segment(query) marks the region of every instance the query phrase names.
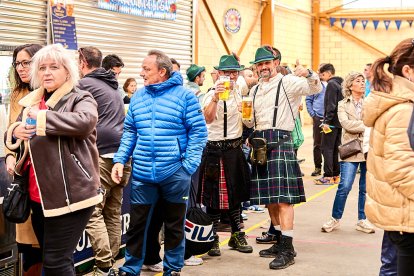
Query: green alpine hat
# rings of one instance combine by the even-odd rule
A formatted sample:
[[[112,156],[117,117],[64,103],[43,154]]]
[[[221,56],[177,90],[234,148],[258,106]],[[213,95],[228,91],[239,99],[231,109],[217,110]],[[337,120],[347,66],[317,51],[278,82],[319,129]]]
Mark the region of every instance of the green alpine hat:
[[[281,57],[275,57],[271,51],[270,51],[265,47],[261,47],[256,50],[255,59],[255,60],[250,62],[250,64],[255,64],[264,61],[274,60]]]
[[[213,67],[217,70],[224,71],[240,71],[244,70],[245,66],[244,65],[240,65],[239,63],[233,55],[223,55],[220,59],[219,65]]]
[[[201,66],[197,66],[196,64],[192,64],[186,71],[186,74],[189,81],[194,81],[196,77],[204,71],[205,71],[205,67]]]

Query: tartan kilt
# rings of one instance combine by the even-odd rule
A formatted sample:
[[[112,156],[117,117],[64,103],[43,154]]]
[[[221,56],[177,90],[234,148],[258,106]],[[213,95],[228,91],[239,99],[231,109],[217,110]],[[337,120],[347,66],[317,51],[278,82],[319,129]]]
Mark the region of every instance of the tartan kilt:
[[[222,209],[221,206],[228,206],[228,209],[234,209],[240,207],[241,202],[248,201],[250,197],[250,173],[248,164],[242,150],[241,146],[223,151],[215,149],[210,149],[208,145],[207,145],[203,153],[202,160],[200,166],[199,187],[197,197],[197,202],[214,209]],[[220,178],[224,170],[225,183],[222,184]],[[226,186],[227,195],[223,195],[223,184]]]
[[[295,204],[306,201],[302,177],[297,158],[294,152],[292,137],[291,132],[287,131],[274,129],[274,130],[255,131],[253,137],[266,138],[268,146],[276,143],[287,135],[291,138],[287,142],[283,143],[268,153],[268,160],[266,165],[260,166],[252,166],[252,171],[250,196],[250,203],[254,205],[261,205],[275,203],[286,203]]]

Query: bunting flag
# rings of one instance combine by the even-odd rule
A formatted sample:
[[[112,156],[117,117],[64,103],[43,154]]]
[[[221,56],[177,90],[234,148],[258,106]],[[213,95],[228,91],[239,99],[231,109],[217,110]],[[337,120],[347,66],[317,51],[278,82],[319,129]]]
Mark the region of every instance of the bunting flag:
[[[410,29],[412,26],[413,20],[407,20],[407,22],[409,23]]]
[[[376,30],[378,26],[379,22],[379,20],[373,20],[374,29]]]
[[[332,27],[336,21],[336,18],[330,17],[330,26]]]
[[[384,24],[387,31],[390,25],[391,20],[384,20]]]
[[[346,18],[340,18],[340,22],[343,29],[347,20]]]
[[[401,23],[403,21],[399,20],[395,20],[395,24],[396,24],[398,31],[400,29]]]
[[[361,21],[362,24],[364,31],[368,23],[368,20],[361,20]]]
[[[356,19],[351,19],[352,27],[354,29],[356,24],[358,20]]]

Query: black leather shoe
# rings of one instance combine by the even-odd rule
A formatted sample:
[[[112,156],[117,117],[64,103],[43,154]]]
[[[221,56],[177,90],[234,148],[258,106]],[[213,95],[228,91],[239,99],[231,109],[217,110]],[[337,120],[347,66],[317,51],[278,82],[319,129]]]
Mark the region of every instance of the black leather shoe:
[[[321,168],[316,168],[311,174],[311,176],[316,176],[321,175]]]
[[[256,238],[256,243],[261,244],[273,244],[277,242],[277,240],[276,235],[270,234],[267,232],[262,232],[262,236]]]
[[[269,264],[269,268],[272,269],[283,269],[295,263],[294,258],[296,256],[296,252],[294,250],[293,243],[292,245],[293,240],[292,237],[284,236],[282,235],[279,247],[278,248],[279,250],[274,260]]]

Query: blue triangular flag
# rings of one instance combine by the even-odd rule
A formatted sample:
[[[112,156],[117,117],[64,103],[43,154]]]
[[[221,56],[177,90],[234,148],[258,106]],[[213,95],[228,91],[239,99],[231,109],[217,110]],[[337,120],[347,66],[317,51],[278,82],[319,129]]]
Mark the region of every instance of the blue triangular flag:
[[[373,20],[374,29],[376,30],[378,26],[379,22],[379,20]]]
[[[352,26],[353,30],[358,20],[356,19],[351,19]]]
[[[384,24],[387,31],[388,30],[391,20],[384,20]]]
[[[409,23],[410,29],[412,26],[413,20],[407,20],[407,22]]]
[[[368,23],[368,20],[361,20],[362,26],[363,24],[363,26],[364,31]]]
[[[347,20],[346,18],[340,18],[340,22],[343,29]]]
[[[403,21],[399,20],[395,20],[396,25],[398,30],[400,29],[401,23]]]
[[[336,21],[336,18],[330,17],[330,26],[332,27]]]

